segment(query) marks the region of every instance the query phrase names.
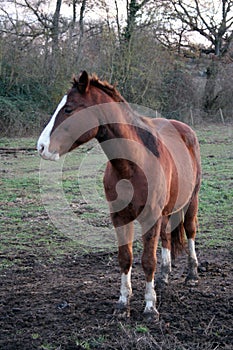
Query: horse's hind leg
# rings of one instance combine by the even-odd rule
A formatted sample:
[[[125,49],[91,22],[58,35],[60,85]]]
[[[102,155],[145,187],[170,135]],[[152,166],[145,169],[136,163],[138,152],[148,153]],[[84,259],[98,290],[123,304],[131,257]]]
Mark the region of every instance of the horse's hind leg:
[[[132,222],[120,227],[116,227],[116,230],[118,242],[118,259],[121,271],[121,279],[120,296],[116,306],[115,313],[118,317],[124,318],[130,316],[130,298],[132,294],[131,281],[131,274],[133,255],[132,251],[133,239],[133,222]]]
[[[161,228],[160,237],[162,242],[161,253],[161,265],[160,274],[156,281],[159,287],[163,287],[168,284],[168,278],[171,271],[171,230],[169,229],[170,225],[169,222],[169,218],[168,216],[164,216],[162,221]]]
[[[185,214],[184,222],[184,226],[186,234],[188,241],[188,274],[186,280],[187,283],[197,283],[198,281],[198,272],[197,270],[198,266],[198,262],[195,249],[195,241],[197,226],[197,222],[198,200],[198,194],[195,194],[193,197]]]

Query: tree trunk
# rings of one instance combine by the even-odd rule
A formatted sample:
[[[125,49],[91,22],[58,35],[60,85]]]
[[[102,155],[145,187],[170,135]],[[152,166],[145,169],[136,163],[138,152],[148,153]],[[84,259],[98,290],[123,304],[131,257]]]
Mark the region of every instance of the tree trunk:
[[[87,0],[82,0],[81,5],[79,16],[79,37],[77,45],[76,58],[77,63],[79,62],[80,58],[82,55],[82,49],[84,33],[84,16],[86,8]]]
[[[204,92],[203,103],[203,107],[204,111],[208,114],[211,114],[216,109],[217,109],[216,103],[218,96],[216,89],[217,91],[217,79],[219,71],[219,62],[217,61],[212,61],[207,70],[206,75],[207,73],[207,78]]]
[[[58,49],[59,33],[59,22],[60,12],[62,1],[63,0],[57,0],[56,7],[56,9],[53,16],[52,27],[51,31],[52,41],[52,47],[53,51],[56,51]]]
[[[56,4],[56,8],[53,16],[51,32],[52,44],[51,64],[51,68],[50,73],[51,71],[51,81],[55,80],[57,70],[58,66],[59,45],[59,24],[60,12],[62,1],[63,0],[57,0]]]

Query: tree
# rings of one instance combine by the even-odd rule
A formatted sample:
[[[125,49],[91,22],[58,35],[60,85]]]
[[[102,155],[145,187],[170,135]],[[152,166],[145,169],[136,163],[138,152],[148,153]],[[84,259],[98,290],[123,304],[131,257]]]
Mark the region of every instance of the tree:
[[[186,26],[186,31],[197,33],[206,40],[207,47],[202,47],[201,52],[208,55],[212,54],[211,59],[206,71],[206,82],[203,100],[203,110],[209,114],[218,108],[219,93],[216,88],[218,73],[219,75],[219,62],[228,55],[233,39],[233,0],[218,0],[206,1],[194,0],[190,1],[186,0],[171,0],[167,2],[172,6],[173,11],[173,18],[180,21],[184,25]]]
[[[129,1],[127,0],[126,8],[127,10],[127,15],[126,26],[124,32],[124,37],[128,43],[130,41],[132,34],[135,29],[137,22],[137,18],[140,10],[144,10],[143,9],[145,6],[150,0],[144,0],[140,2],[136,0],[131,0]]]
[[[117,49],[115,52],[114,62],[112,66],[113,73],[112,75],[112,79],[119,82],[119,87],[126,98],[132,101],[134,97],[132,82],[137,71],[136,64],[141,62],[136,60],[138,59],[141,53],[136,50],[142,50],[140,41],[141,39],[145,40],[145,37],[148,36],[147,29],[156,18],[150,14],[155,12],[154,0],[125,0],[125,21],[120,21],[119,14],[119,2],[115,0],[115,7],[116,11],[115,20],[118,37],[118,41],[116,44]],[[144,30],[145,35],[142,34]]]
[[[52,18],[51,29],[51,36],[52,40],[53,52],[56,52],[58,48],[59,38],[59,24],[60,12],[61,8],[62,0],[56,0],[56,6],[55,11]]]
[[[154,6],[154,0],[126,0],[125,5],[125,22],[123,26],[120,22],[119,13],[119,9],[122,5],[122,1],[120,5],[117,0],[114,0],[116,13],[115,18],[117,29],[119,41],[124,41],[125,43],[129,43],[134,31],[138,29],[141,25],[146,26],[148,25],[147,21],[151,16],[147,13],[154,13],[154,11],[159,6]],[[144,17],[142,22],[142,17]]]

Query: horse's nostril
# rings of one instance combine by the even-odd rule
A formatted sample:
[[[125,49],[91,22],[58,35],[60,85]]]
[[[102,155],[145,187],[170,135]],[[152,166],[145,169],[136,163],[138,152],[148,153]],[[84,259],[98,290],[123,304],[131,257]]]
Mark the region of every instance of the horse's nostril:
[[[44,149],[45,148],[43,144],[42,143],[39,147],[39,153],[43,153]]]

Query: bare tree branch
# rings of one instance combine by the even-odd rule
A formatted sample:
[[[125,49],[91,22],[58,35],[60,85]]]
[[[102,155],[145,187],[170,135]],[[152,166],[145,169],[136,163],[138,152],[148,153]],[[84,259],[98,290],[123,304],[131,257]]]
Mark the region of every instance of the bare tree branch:
[[[38,21],[42,24],[43,27],[51,29],[51,25],[48,25],[48,18],[43,15],[39,12],[38,5],[37,8],[35,8],[30,4],[28,0],[24,0],[26,5],[27,5],[27,9],[28,7],[33,13],[36,17]]]
[[[232,40],[232,33],[229,33],[233,25],[233,16],[229,16],[233,9],[233,1],[223,0],[221,2],[221,17],[218,22],[214,20],[214,16],[209,14],[205,16],[203,10],[200,5],[200,0],[192,0],[193,5],[182,0],[171,0],[176,16],[181,22],[186,24],[191,30],[197,32],[208,40],[214,48],[214,53],[218,56],[224,55],[227,51]]]

